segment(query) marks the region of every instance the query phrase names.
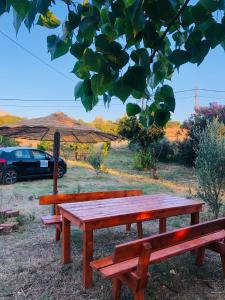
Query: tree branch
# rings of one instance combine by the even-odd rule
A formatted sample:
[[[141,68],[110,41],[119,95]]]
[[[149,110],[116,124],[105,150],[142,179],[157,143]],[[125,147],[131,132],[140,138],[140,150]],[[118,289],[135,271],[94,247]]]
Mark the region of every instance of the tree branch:
[[[170,29],[174,24],[183,12],[187,6],[190,1],[191,0],[186,0],[182,7],[180,9],[170,22],[162,36],[160,38],[160,42],[162,42],[166,36]],[[154,58],[154,57],[159,49],[159,48],[154,50],[150,57],[150,61],[152,62]]]

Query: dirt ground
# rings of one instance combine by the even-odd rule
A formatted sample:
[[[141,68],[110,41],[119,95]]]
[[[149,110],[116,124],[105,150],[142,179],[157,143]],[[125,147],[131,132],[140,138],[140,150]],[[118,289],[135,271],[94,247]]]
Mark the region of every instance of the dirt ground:
[[[111,296],[111,281],[101,279],[95,272],[93,289],[85,290],[81,288],[82,252],[82,232],[74,226],[72,230],[72,251],[73,263],[63,266],[61,262],[61,242],[54,242],[54,228],[45,228],[40,221],[40,216],[48,214],[51,208],[38,205],[38,195],[51,193],[52,185],[52,179],[24,181],[11,186],[0,186],[0,207],[20,209],[21,215],[18,220],[21,224],[18,230],[6,235],[0,235],[0,300],[36,299],[95,300],[109,300]],[[120,154],[118,161],[117,151],[112,151],[106,163],[107,167],[112,170],[97,177],[93,170],[88,169],[84,166],[74,166],[69,169],[68,174],[59,182],[59,192],[64,193],[83,191],[110,190],[130,188],[142,188],[148,194],[163,192],[187,195],[189,184],[195,181],[192,171],[179,166],[160,164],[160,181],[154,181],[149,178],[149,174],[141,173],[135,174],[132,170],[129,163],[131,158],[128,153]],[[195,266],[194,256],[188,253],[159,264],[154,265],[149,268],[150,277],[146,291],[146,299],[163,300],[177,299],[182,300],[220,300],[225,299],[225,285],[219,256],[206,251],[205,265],[199,268]],[[95,231],[94,238],[95,258],[111,254],[115,245],[137,238],[135,224],[130,233],[126,232],[124,226]],[[188,215],[169,219],[169,229],[185,226],[189,223]],[[144,235],[147,236],[157,232],[158,221],[144,222]],[[122,295],[122,300],[132,299],[130,292],[124,287]],[[204,220],[208,218],[208,213],[203,212],[200,219]],[[184,187],[182,191],[175,187],[180,185]]]

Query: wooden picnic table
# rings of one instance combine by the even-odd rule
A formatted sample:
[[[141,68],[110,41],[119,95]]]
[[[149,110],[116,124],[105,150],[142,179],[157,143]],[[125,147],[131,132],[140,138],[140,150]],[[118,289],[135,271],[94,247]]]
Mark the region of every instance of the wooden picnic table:
[[[81,228],[83,232],[83,265],[82,284],[84,288],[90,288],[92,285],[92,270],[89,263],[93,260],[93,232],[95,229],[106,228],[121,225],[125,225],[129,223],[139,223],[141,227],[141,222],[155,219],[159,219],[159,233],[166,232],[166,218],[179,215],[190,214],[191,216],[191,225],[199,223],[199,213],[201,210],[204,202],[165,194],[157,194],[153,195],[149,195],[128,197],[94,201],[60,204],[58,205],[62,219],[62,260],[64,264],[71,262],[71,223]]]

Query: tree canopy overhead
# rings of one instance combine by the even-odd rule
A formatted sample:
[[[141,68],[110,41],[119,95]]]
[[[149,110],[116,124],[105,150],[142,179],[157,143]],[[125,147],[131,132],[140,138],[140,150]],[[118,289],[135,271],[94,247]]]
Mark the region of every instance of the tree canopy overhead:
[[[53,14],[52,9],[59,1],[51,0],[0,0],[0,15],[13,9],[13,23],[17,33],[22,23],[30,30],[33,24],[53,29],[62,26],[62,32],[60,36],[52,34],[47,37],[47,46],[52,60],[64,55],[69,52],[75,57],[75,63],[72,72],[82,80],[75,87],[75,99],[80,99],[88,112],[99,102],[99,97],[103,97],[104,103],[109,106],[112,96],[118,97],[126,106],[128,116],[139,115],[141,123],[147,127],[154,123],[161,126],[166,124],[175,108],[175,97],[172,88],[163,82],[171,79],[175,69],[179,69],[181,65],[189,63],[200,65],[210,50],[220,45],[225,49],[225,0],[197,0],[194,4],[189,0],[86,0],[82,2],[69,0],[61,0],[67,6],[67,15],[61,20]],[[129,96],[139,99],[145,99],[141,106],[133,103],[129,103]]]

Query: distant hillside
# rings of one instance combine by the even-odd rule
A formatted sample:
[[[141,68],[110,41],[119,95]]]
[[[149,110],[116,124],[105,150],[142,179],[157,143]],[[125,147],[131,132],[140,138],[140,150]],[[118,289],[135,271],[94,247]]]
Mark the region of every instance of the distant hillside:
[[[25,118],[17,116],[11,115],[1,115],[1,110],[0,112],[0,125],[2,125],[10,123],[15,123],[19,121],[24,120]]]

